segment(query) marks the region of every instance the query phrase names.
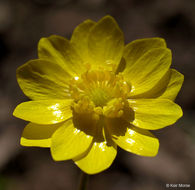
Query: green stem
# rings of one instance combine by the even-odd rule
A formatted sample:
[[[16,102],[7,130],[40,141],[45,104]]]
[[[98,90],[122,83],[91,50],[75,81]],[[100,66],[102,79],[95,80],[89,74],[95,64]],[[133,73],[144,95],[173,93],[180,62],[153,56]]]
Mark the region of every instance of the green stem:
[[[80,182],[79,186],[79,190],[87,190],[87,185],[89,177],[89,175],[81,171]]]

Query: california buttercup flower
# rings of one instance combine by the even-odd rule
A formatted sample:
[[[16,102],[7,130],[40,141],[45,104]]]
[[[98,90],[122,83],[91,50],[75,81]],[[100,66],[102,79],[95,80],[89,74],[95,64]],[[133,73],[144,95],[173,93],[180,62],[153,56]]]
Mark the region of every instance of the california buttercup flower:
[[[80,169],[89,174],[94,174],[103,171],[111,165],[117,154],[117,146],[129,152],[143,156],[156,156],[159,146],[159,140],[149,131],[158,129],[174,124],[182,115],[182,111],[180,107],[173,102],[180,89],[183,82],[183,75],[173,69],[170,69],[171,61],[171,50],[166,47],[165,41],[161,38],[151,38],[136,40],[124,46],[124,39],[123,34],[116,22],[111,16],[106,16],[97,22],[87,20],[76,27],[70,40],[54,35],[40,40],[38,46],[38,59],[31,60],[17,69],[17,78],[19,85],[26,96],[28,96],[32,101],[24,102],[17,106],[13,114],[17,117],[30,122],[24,129],[21,139],[21,145],[27,146],[50,147],[52,157],[56,161],[60,161],[72,159]]]

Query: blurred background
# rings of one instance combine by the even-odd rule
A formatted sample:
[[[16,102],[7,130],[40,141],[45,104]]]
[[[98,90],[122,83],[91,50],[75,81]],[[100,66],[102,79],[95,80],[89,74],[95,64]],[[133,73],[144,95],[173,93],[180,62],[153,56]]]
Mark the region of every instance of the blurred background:
[[[114,16],[125,35],[126,43],[139,38],[156,37],[164,37],[173,54],[173,67],[185,75],[185,81],[181,91],[175,101],[184,109],[184,116],[173,126],[165,128],[156,132],[156,136],[160,139],[160,148],[158,156],[151,158],[140,157],[124,151],[119,150],[116,159],[111,167],[102,173],[90,177],[89,190],[157,190],[166,189],[166,184],[171,183],[190,184],[192,187],[187,189],[195,189],[195,94],[195,0],[98,0],[0,0],[0,190],[75,190],[78,184],[79,170],[72,161],[62,162],[54,162],[50,155],[49,149],[33,148],[27,148],[19,146],[19,140],[23,129],[26,123],[12,116],[12,112],[16,105],[27,99],[19,88],[15,76],[16,68],[29,60],[37,57],[37,44],[40,38],[55,34],[61,35],[70,38],[72,32],[75,27],[85,19],[91,19],[96,21],[107,14]]]

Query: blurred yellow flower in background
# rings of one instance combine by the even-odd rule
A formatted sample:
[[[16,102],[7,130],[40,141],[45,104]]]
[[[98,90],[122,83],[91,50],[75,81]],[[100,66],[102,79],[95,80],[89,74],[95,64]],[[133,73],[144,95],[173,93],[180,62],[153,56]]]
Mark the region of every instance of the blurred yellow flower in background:
[[[94,174],[102,171],[106,169],[111,165],[117,154],[117,146],[132,153],[143,156],[156,156],[159,146],[159,140],[148,130],[155,130],[174,124],[182,115],[182,109],[173,102],[180,89],[183,82],[183,75],[173,69],[170,69],[171,61],[171,51],[167,48],[164,40],[160,38],[151,38],[136,40],[124,46],[124,39],[123,34],[116,22],[111,16],[106,16],[97,22],[87,20],[80,24],[74,31],[70,40],[54,35],[47,38],[42,38],[38,45],[38,59],[29,61],[17,69],[17,78],[19,85],[26,96],[28,96],[32,101],[24,102],[17,106],[13,114],[17,117],[30,122],[24,129],[21,139],[21,145],[27,146],[50,147],[52,156],[55,161],[60,161],[72,159],[80,169],[89,174]]]

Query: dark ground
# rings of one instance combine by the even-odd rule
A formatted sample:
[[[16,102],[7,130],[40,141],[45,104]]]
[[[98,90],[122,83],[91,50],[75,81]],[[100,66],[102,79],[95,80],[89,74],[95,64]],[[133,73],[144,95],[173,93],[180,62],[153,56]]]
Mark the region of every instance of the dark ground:
[[[16,68],[31,59],[36,58],[37,54],[37,44],[40,38],[46,36],[53,34],[61,35],[69,38],[74,28],[82,21],[89,18],[95,20],[99,19],[107,13],[115,17],[124,32],[127,43],[138,38],[153,37],[157,36],[165,38],[169,47],[173,53],[173,67],[185,75],[185,81],[182,89],[176,101],[184,109],[184,116],[173,126],[165,128],[156,132],[156,136],[160,139],[161,144],[158,156],[154,158],[147,158],[141,157],[119,150],[117,157],[112,166],[104,172],[90,177],[89,190],[161,190],[166,189],[166,183],[179,184],[190,184],[192,188],[181,188],[184,189],[195,189],[195,95],[195,0],[189,0],[77,0],[0,0],[0,190],[73,190],[77,188],[79,173],[79,169],[70,161],[57,163],[52,160],[48,149],[32,148],[27,148],[19,146],[19,139],[25,123],[13,117],[12,114],[13,110],[17,104],[27,99],[22,93],[17,84],[15,74]]]

